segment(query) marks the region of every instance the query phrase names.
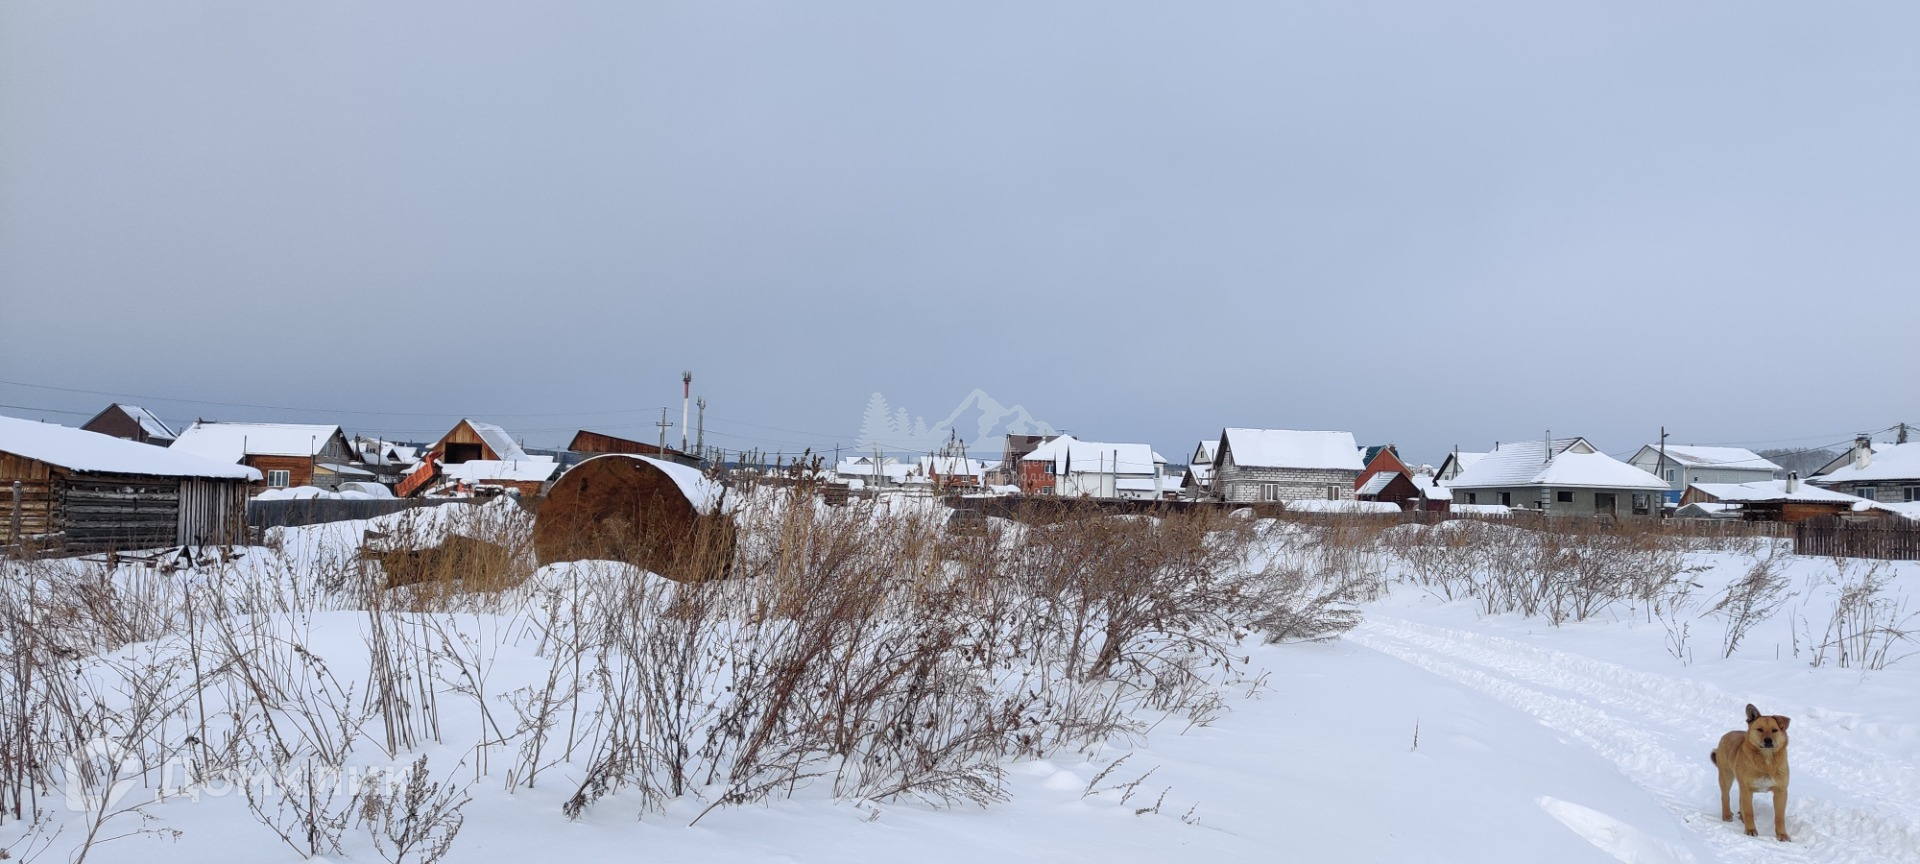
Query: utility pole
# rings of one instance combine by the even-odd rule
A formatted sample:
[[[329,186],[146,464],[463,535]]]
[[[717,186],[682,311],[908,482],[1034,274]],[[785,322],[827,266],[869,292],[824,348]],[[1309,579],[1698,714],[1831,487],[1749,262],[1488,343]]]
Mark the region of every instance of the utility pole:
[[[1667,479],[1665,465],[1666,461],[1665,444],[1668,434],[1663,426],[1660,426],[1659,459],[1657,475],[1662,481],[1668,483],[1670,490],[1672,481]],[[1665,496],[1663,492],[1662,499],[1659,503],[1660,518],[1665,518]]]
[[[1904,444],[1908,443],[1908,424],[1902,421],[1898,427],[1897,444]]]
[[[683,415],[681,427],[682,431],[681,451],[684,453],[687,449],[688,403],[690,396],[691,371],[683,371]]]
[[[699,411],[698,418],[698,425],[696,443],[696,449],[700,452],[702,460],[705,458],[704,437],[704,409],[708,406],[706,401],[703,397],[696,402]]]
[[[661,410],[661,420],[656,424],[659,428],[658,451],[657,455],[662,458],[665,458],[666,432],[670,425],[667,421],[667,408],[663,407]]]

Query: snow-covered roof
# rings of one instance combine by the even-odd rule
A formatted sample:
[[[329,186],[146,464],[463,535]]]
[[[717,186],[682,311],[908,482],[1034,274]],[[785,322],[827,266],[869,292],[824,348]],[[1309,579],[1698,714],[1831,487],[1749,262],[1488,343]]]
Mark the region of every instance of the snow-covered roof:
[[[1223,431],[1224,448],[1236,466],[1249,467],[1342,470],[1360,471],[1364,469],[1359,449],[1351,432],[1329,431],[1308,431],[1242,428],[1228,428]]]
[[[1409,478],[1424,497],[1434,500],[1446,500],[1451,498],[1451,492],[1443,482],[1439,480],[1437,474],[1431,473],[1418,473],[1409,476]]]
[[[237,462],[246,456],[286,456],[307,457],[317,454],[325,448],[330,438],[342,434],[338,425],[197,421],[176,438],[168,449],[225,462]]]
[[[517,461],[526,459],[527,455],[507,431],[498,425],[473,421],[468,418],[467,423],[486,444],[490,450],[503,461]]]
[[[1357,494],[1372,495],[1380,493],[1396,478],[1401,476],[1400,472],[1390,471],[1382,471],[1374,474],[1357,490]]]
[[[1218,439],[1200,440],[1191,460],[1194,464],[1202,463],[1211,464],[1214,460],[1217,451]]]
[[[466,462],[442,467],[443,477],[475,484],[493,481],[542,482],[552,477],[559,465],[549,457],[540,456],[517,460],[470,460]]]
[[[1905,444],[1877,445],[1873,448],[1867,467],[1857,467],[1853,461],[1846,461],[1842,467],[1814,478],[1810,481],[1828,485],[1863,482],[1920,480],[1920,442]]]
[[[1739,484],[1719,483],[1691,483],[1689,487],[1724,503],[1786,502],[1827,503],[1854,503],[1865,502],[1863,498],[1841,493],[1804,483],[1800,483],[1795,491],[1788,493],[1786,480],[1765,480]]]
[[[122,404],[118,404],[119,408],[135,421],[149,437],[172,439],[176,437],[176,433],[163,421],[150,411],[141,407]]]
[[[1654,475],[1600,452],[1582,438],[1554,439],[1550,451],[1544,441],[1532,440],[1503,443],[1446,484],[1450,489],[1523,487],[1534,486],[1621,489],[1663,490],[1671,487]]]
[[[1696,502],[1678,508],[1674,513],[1675,517],[1688,518],[1727,518],[1738,513],[1737,505],[1715,502]]]
[[[1400,505],[1392,502],[1315,499],[1302,499],[1283,502],[1285,510],[1299,512],[1340,513],[1399,513],[1403,510]]]
[[[1878,509],[1886,510],[1911,520],[1920,521],[1920,501],[1914,502],[1883,503],[1875,505]]]
[[[1196,485],[1203,485],[1209,482],[1212,476],[1212,465],[1204,463],[1193,463],[1186,466],[1185,478],[1190,478]]]
[[[1725,468],[1775,471],[1782,470],[1780,466],[1746,448],[1715,446],[1667,444],[1665,448],[1665,455],[1667,459],[1680,465],[1707,468]],[[1650,453],[1659,454],[1660,448],[1656,445],[1646,445],[1635,456],[1636,461],[1642,454]]]
[[[1163,464],[1167,461],[1147,444],[1135,444],[1081,441],[1065,434],[1042,445],[1022,458],[1022,462],[1039,462],[1051,464],[1055,474],[1080,473],[1153,474],[1158,464]]]
[[[256,480],[261,476],[256,469],[239,465],[78,429],[9,417],[0,416],[0,450],[9,453],[76,471],[164,476],[175,476]]]

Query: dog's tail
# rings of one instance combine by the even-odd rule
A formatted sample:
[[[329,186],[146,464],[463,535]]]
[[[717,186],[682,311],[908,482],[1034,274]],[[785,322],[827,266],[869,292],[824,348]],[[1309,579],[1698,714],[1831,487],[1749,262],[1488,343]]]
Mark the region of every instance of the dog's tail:
[[[1717,751],[1710,751],[1709,757],[1711,762],[1717,766]]]

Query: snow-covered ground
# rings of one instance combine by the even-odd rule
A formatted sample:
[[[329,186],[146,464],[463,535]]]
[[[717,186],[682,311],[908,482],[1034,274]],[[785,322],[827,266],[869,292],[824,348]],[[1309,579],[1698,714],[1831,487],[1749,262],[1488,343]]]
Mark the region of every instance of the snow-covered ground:
[[[1662,616],[1626,603],[1560,626],[1515,615],[1484,615],[1473,599],[1446,601],[1404,578],[1401,564],[1389,562],[1386,591],[1364,607],[1364,623],[1332,643],[1244,646],[1253,673],[1227,691],[1227,710],[1205,725],[1169,717],[1137,739],[1110,741],[1096,752],[1009,763],[1003,803],[942,809],[911,801],[850,802],[807,788],[768,804],[714,809],[690,797],[653,812],[617,793],[570,821],[561,806],[581,780],[571,765],[558,766],[551,781],[512,790],[491,774],[476,781],[448,861],[627,859],[774,862],[1191,861],[1460,862],[1920,862],[1920,657],[1873,671],[1811,663],[1833,607],[1837,579],[1866,572],[1870,565],[1782,556],[1792,595],[1723,659],[1724,616],[1705,612],[1756,560],[1752,550],[1689,552],[1699,588]],[[1738,822],[1722,823],[1709,751],[1722,733],[1739,727],[1748,702],[1792,718],[1791,844],[1744,836]],[[88,861],[298,861],[299,856],[261,825],[238,795],[205,791],[143,808],[165,834],[145,833],[96,845]],[[490,691],[532,684],[546,670],[503,618],[451,617],[490,654]],[[324,613],[299,617],[300,639],[338,671],[365,665],[364,615]],[[480,732],[449,719],[446,742],[421,748],[442,778],[472,780],[471,745]],[[358,539],[362,525],[291,530],[277,540],[295,557]],[[1920,563],[1881,565],[1889,597],[1920,592]],[[370,841],[349,837],[342,860],[381,860]],[[72,824],[47,847],[46,860],[65,859],[77,838]],[[0,844],[21,836],[22,822],[0,825]]]

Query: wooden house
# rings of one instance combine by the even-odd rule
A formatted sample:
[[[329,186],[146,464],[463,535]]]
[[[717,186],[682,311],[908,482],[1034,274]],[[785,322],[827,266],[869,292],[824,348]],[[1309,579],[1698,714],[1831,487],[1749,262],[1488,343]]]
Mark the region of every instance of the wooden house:
[[[1824,517],[1882,518],[1885,514],[1866,499],[1802,483],[1794,473],[1785,480],[1764,480],[1745,483],[1692,483],[1679,501],[1681,507],[1717,504],[1737,508],[1738,517],[1748,521],[1797,522]]]
[[[1421,489],[1412,478],[1413,471],[1399,458],[1396,448],[1391,445],[1376,445],[1364,449],[1362,456],[1364,467],[1355,480],[1355,499],[1363,501],[1390,502],[1410,510],[1406,502],[1422,500]]]
[[[82,552],[175,545],[244,543],[246,538],[245,504],[249,485],[260,477],[257,470],[77,429],[0,416],[0,527],[9,546]]]
[[[167,424],[151,412],[143,408],[115,403],[110,405],[80,427],[84,430],[132,441],[163,447],[169,446],[178,435]]]
[[[1354,500],[1357,478],[1363,467],[1361,453],[1350,432],[1233,428],[1226,428],[1222,432],[1214,458],[1212,483],[1214,497],[1229,502],[1270,502],[1314,499],[1333,500]]]
[[[500,426],[463,419],[420,455],[420,462],[395,485],[394,494],[399,497],[449,493],[462,494],[485,488],[512,489],[526,496],[538,495],[561,467],[553,457],[531,455]]]
[[[169,449],[228,464],[242,464],[260,471],[262,478],[256,489],[312,486],[336,491],[344,481],[373,481],[374,475],[357,463],[357,454],[338,425],[226,422],[198,420],[181,433]]]

